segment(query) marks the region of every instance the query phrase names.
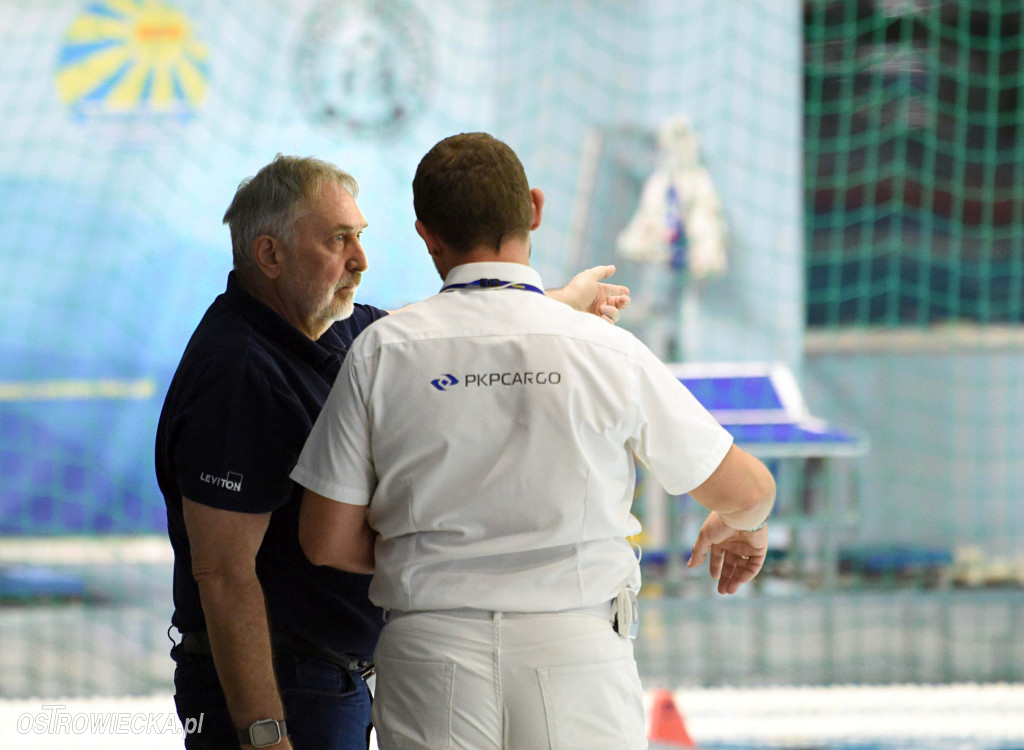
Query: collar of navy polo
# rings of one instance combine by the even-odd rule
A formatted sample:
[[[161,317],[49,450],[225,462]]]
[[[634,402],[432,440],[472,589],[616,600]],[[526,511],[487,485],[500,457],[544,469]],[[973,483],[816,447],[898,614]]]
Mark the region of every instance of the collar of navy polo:
[[[543,283],[539,274],[529,266],[513,262],[471,262],[459,265],[452,268],[445,279],[442,289],[458,284],[468,284],[481,279],[496,279],[514,284],[527,284],[544,291]],[[468,287],[479,290],[480,288]]]

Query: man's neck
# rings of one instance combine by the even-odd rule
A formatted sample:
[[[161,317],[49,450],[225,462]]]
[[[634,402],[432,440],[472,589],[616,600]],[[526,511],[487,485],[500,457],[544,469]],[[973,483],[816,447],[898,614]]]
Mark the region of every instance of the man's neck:
[[[496,251],[493,247],[479,246],[463,254],[450,253],[449,257],[451,262],[449,271],[453,268],[467,264],[488,262],[493,263],[515,263],[529,267],[530,253],[530,241],[518,239],[506,239]]]
[[[276,286],[268,280],[262,277],[254,278],[249,275],[236,272],[236,277],[241,287],[252,296],[275,312],[311,340],[316,341],[330,327],[330,323],[317,320],[307,320],[301,317],[298,312],[288,305],[278,292]]]

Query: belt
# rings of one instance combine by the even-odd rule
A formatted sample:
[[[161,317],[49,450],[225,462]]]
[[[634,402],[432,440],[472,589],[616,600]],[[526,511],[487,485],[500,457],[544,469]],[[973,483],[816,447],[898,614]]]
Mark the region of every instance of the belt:
[[[531,612],[488,610],[465,607],[461,608],[422,610],[407,611],[390,609],[385,611],[385,619],[389,620],[399,617],[412,614],[434,614],[473,619],[493,619],[496,615],[505,618],[511,618],[544,615],[583,614],[599,617],[614,623],[616,615],[615,600],[595,605],[564,610]]]
[[[358,658],[317,645],[306,639],[290,633],[274,631],[271,635],[274,657],[287,655],[316,658],[360,675],[365,679],[374,674],[374,666],[372,661]],[[182,632],[181,649],[188,654],[212,657],[212,651],[207,631]]]

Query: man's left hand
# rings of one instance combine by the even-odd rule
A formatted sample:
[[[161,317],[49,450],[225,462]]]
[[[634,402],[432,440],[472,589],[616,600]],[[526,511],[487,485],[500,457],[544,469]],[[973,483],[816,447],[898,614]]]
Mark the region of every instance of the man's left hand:
[[[734,594],[744,584],[752,580],[761,570],[766,558],[768,542],[768,530],[767,525],[755,531],[744,531],[733,529],[724,523],[717,512],[712,512],[702,526],[688,562],[688,567],[695,568],[703,562],[705,557],[709,558],[709,569],[712,579],[718,580],[718,594]]]
[[[629,288],[622,285],[602,283],[615,273],[615,265],[593,266],[579,273],[565,286],[559,289],[547,290],[547,295],[578,310],[595,314],[614,324],[619,320],[621,310],[630,304]]]

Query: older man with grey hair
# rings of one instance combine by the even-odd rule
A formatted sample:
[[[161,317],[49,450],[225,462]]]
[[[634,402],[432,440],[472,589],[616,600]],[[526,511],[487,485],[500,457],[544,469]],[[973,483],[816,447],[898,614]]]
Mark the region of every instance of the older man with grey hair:
[[[182,636],[173,649],[177,710],[184,725],[202,729],[185,737],[186,748],[291,747],[321,750],[367,748],[370,728],[370,695],[365,680],[372,670],[372,655],[382,624],[381,611],[367,600],[368,577],[311,565],[297,542],[301,491],[288,477],[354,338],[387,311],[353,301],[368,261],[360,238],[368,223],[356,204],[357,184],[349,174],[324,160],[279,156],[240,186],[223,220],[231,229],[234,263],[225,292],[213,302],[188,343],[165,400],[156,439],[157,478],[167,506],[168,530],[175,556],[173,625]],[[557,294],[562,301],[614,320],[629,298],[626,288],[600,282],[614,269],[602,266],[582,272]]]

